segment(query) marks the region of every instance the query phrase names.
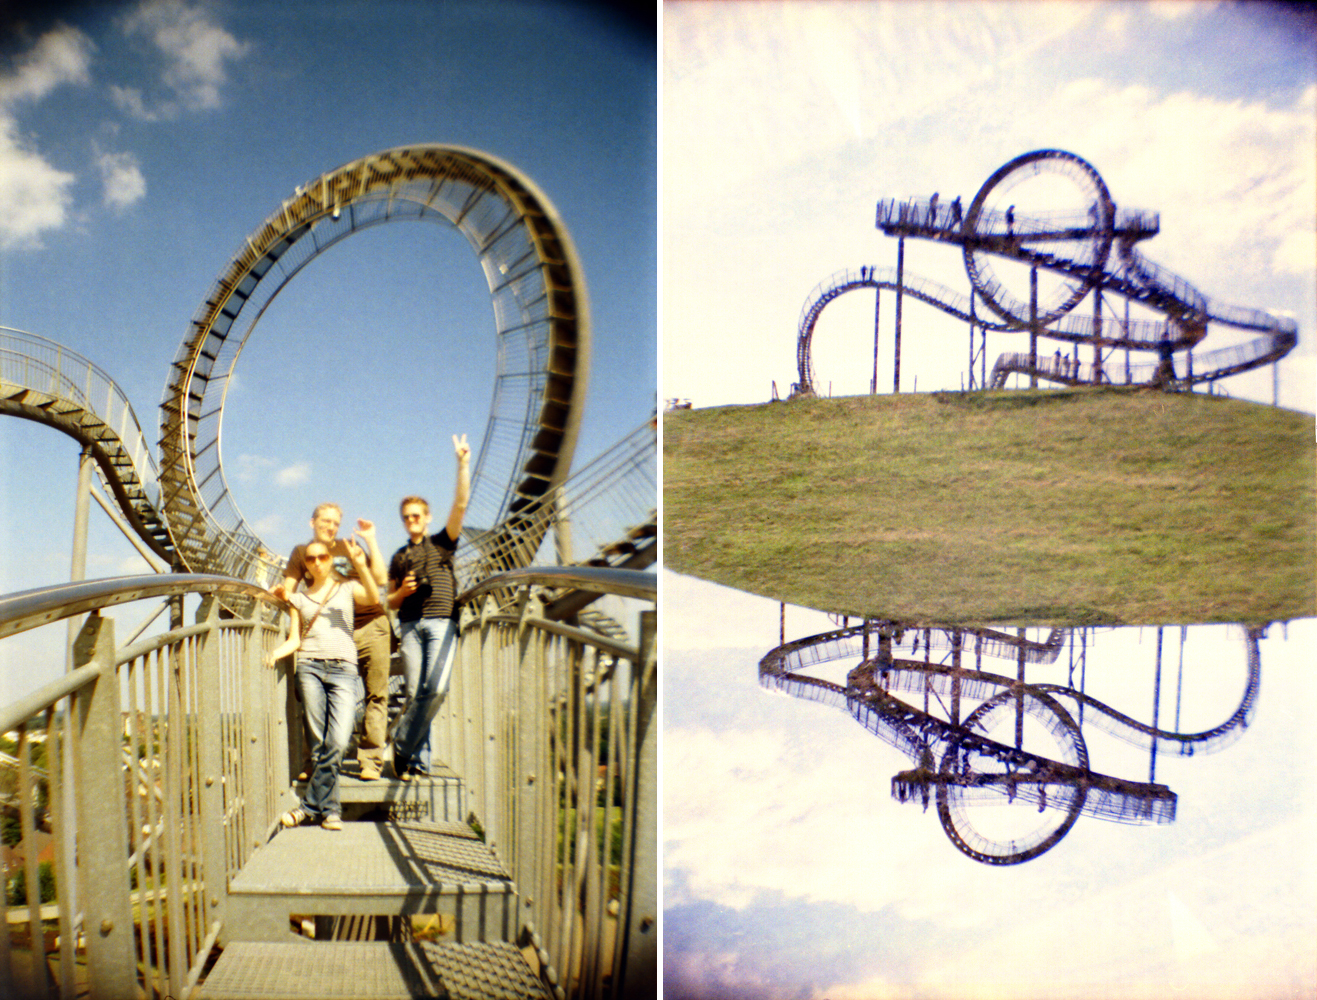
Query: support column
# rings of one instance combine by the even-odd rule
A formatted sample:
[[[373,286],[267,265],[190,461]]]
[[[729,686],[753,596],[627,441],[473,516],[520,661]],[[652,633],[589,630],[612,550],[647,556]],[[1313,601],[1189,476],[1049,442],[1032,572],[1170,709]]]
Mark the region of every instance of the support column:
[[[1025,654],[1023,643],[1026,633],[1025,628],[1018,628],[1017,637],[1021,640],[1021,644],[1017,647],[1017,682],[1015,686],[1016,715],[1015,722],[1015,745],[1016,749],[1022,749],[1023,734],[1025,664]]]
[[[1030,377],[1030,389],[1038,388],[1037,362],[1038,318],[1037,301],[1037,267],[1033,266],[1030,272],[1030,340],[1029,355]]]
[[[879,327],[881,292],[881,288],[875,288],[874,336],[873,365],[873,373],[871,381],[871,394],[876,394],[878,375],[879,345]]]
[[[212,630],[196,639],[196,680],[199,690],[197,701],[204,709],[197,713],[199,772],[202,787],[195,793],[199,795],[202,851],[206,889],[202,911],[207,929],[213,922],[225,920],[227,899],[225,841],[224,790],[225,786],[223,732],[220,720],[224,710],[220,671],[220,638],[215,627],[219,618],[217,597],[208,594],[202,600],[196,615],[197,624],[209,624]],[[253,790],[250,786],[242,790],[250,809],[253,798]],[[260,821],[250,825],[263,834],[265,827]],[[264,788],[256,798],[264,804]],[[249,769],[247,776],[249,781],[255,776]]]
[[[84,446],[80,455],[75,502],[75,519],[72,544],[70,582],[78,582],[85,579],[88,520],[91,491],[91,481],[93,460],[90,446]],[[73,646],[83,619],[79,615],[68,619],[66,649],[66,673],[73,667]]]
[[[78,896],[82,909],[91,997],[130,997],[136,994],[136,970],[133,917],[129,897],[127,835],[122,766],[122,733],[113,621],[92,612],[78,634],[74,648],[75,666],[96,665],[99,679],[81,690],[73,701],[75,737],[74,746],[77,797],[78,857],[77,866]]]
[[[1102,369],[1102,347],[1101,343],[1102,327],[1102,309],[1101,284],[1094,288],[1094,357],[1093,361],[1094,379],[1094,384],[1101,384],[1104,377]]]
[[[898,244],[897,283],[894,346],[894,393],[899,394],[900,372],[900,360],[903,298],[904,237],[898,237]]]
[[[1154,731],[1151,741],[1150,750],[1150,759],[1149,782],[1155,782],[1157,739],[1155,732],[1159,726],[1159,712],[1163,633],[1163,626],[1157,626],[1155,675],[1154,682],[1154,700],[1152,714],[1152,727]]]

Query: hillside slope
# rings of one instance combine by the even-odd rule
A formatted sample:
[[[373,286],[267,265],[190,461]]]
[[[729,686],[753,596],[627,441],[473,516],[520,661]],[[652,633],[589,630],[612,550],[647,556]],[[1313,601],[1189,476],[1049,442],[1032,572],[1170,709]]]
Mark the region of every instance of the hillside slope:
[[[1047,624],[1257,622],[1314,616],[1314,419],[1309,415],[1218,397],[1119,388],[851,397],[672,412],[664,416],[664,561],[670,569],[794,604],[842,613],[928,622]]]

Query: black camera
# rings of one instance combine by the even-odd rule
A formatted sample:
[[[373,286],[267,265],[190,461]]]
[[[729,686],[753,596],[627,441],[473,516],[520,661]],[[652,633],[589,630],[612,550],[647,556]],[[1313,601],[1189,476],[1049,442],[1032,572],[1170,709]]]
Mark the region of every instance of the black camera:
[[[410,567],[410,571],[414,577],[418,589],[431,583],[426,567],[424,558],[413,561]]]

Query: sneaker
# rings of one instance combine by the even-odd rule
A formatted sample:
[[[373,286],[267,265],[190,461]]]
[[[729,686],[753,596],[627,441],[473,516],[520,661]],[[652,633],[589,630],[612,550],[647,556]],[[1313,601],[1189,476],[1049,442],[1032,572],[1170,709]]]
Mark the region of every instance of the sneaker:
[[[332,831],[339,831],[343,829],[343,825],[341,817],[337,814],[330,813],[324,818],[321,823],[322,828]]]
[[[303,808],[297,807],[282,814],[280,821],[281,825],[286,828],[292,828],[300,825],[308,820],[308,814]]]

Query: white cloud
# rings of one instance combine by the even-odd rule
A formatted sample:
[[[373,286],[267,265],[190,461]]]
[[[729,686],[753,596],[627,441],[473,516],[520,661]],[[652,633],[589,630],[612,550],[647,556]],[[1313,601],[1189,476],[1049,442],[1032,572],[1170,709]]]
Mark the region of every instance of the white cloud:
[[[127,152],[97,152],[96,163],[101,173],[104,188],[103,203],[118,210],[124,209],[146,196],[146,183],[135,155]]]
[[[309,481],[311,473],[311,465],[307,462],[299,462],[279,470],[275,476],[275,482],[280,486],[285,487],[299,485]]]
[[[265,473],[276,465],[275,460],[268,457],[243,453],[237,456],[235,478],[242,483],[253,482],[263,477]]]
[[[40,234],[64,226],[72,200],[70,190],[76,175],[55,168],[20,131],[14,109],[26,101],[40,100],[62,84],[86,84],[89,79],[89,65],[94,45],[78,30],[62,26],[41,36],[31,50],[15,59],[12,70],[0,74],[0,248],[40,246]]]
[[[39,100],[64,83],[89,83],[89,65],[94,46],[90,39],[79,30],[69,27],[58,27],[41,36],[31,50],[16,59],[13,72],[0,76],[0,110],[9,110],[12,105],[21,100]]]
[[[116,86],[111,88],[112,97],[126,113],[144,120],[170,119],[183,112],[212,109],[219,106],[221,89],[227,79],[226,64],[243,57],[250,47],[212,21],[205,9],[176,0],[146,0],[123,20],[123,30],[127,36],[144,36],[152,42],[166,60],[161,80],[173,96],[152,106],[137,88]]]

